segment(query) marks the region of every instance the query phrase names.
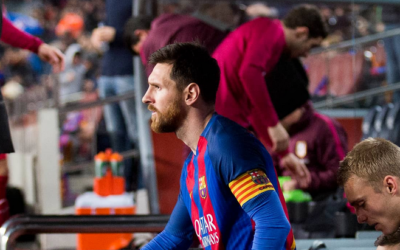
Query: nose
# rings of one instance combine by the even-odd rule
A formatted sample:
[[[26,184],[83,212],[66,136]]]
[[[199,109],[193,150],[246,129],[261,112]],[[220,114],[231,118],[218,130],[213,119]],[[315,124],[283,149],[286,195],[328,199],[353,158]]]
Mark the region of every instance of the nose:
[[[149,90],[148,88],[147,90],[143,97],[142,98],[142,102],[146,104],[149,104],[151,101]]]
[[[364,214],[357,213],[357,219],[358,223],[363,224],[361,223],[366,223],[367,221],[367,216],[363,215]]]

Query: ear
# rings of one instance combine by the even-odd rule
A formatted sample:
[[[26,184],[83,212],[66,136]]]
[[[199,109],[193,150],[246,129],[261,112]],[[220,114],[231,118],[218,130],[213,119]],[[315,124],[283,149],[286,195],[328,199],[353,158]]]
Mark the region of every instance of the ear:
[[[184,96],[186,105],[190,106],[192,105],[199,99],[200,95],[200,90],[199,86],[195,83],[191,83],[185,88],[184,92]]]
[[[307,40],[309,35],[309,31],[308,27],[302,26],[298,27],[296,27],[295,30],[295,34],[297,38],[304,38],[304,36]]]
[[[142,29],[137,29],[134,31],[134,35],[139,37],[139,39],[143,39],[141,38],[147,36],[148,32],[148,30]]]
[[[386,176],[385,176],[383,183],[384,182],[385,191],[392,195],[393,195],[397,193],[398,185],[398,178],[390,175]]]

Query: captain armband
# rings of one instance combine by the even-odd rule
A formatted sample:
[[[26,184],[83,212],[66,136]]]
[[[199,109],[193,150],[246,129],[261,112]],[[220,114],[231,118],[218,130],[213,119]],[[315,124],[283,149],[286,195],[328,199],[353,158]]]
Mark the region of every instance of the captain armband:
[[[248,200],[249,200],[266,191],[275,190],[273,185],[268,178],[264,171],[259,169],[253,169],[241,175],[234,180],[229,183],[229,186],[232,192],[242,207]]]

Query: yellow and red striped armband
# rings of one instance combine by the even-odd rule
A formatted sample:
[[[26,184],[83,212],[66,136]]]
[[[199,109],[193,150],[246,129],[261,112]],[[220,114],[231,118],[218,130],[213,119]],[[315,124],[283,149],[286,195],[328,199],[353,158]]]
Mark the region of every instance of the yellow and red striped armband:
[[[242,207],[248,200],[249,200],[262,193],[271,190],[275,190],[272,184],[263,170],[258,169],[254,169],[246,172],[241,175],[234,180],[229,183],[229,186],[232,192]]]

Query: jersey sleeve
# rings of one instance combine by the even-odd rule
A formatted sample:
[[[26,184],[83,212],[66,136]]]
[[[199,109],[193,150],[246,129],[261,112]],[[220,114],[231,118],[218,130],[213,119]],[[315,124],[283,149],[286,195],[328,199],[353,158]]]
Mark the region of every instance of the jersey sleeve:
[[[193,233],[194,231],[191,220],[182,198],[181,194],[180,194],[176,205],[171,215],[170,219],[163,232],[159,234],[150,242],[142,249],[146,250],[183,249],[188,249],[192,241]]]
[[[2,41],[14,47],[30,50],[31,52],[38,53],[38,50],[43,41],[38,38],[27,33],[15,27],[12,23],[12,22],[3,16],[2,17],[2,28],[1,41]]]
[[[229,187],[231,191],[234,195],[242,207],[245,203],[258,195],[268,191],[275,190],[273,185],[268,178],[264,171],[260,169],[254,169],[244,173],[229,183]]]
[[[283,210],[277,192],[264,192],[242,206],[244,210],[255,223],[255,229],[252,250],[266,249],[271,250],[283,249],[288,235],[290,231],[290,225]],[[295,249],[295,244],[293,241],[292,249]]]

